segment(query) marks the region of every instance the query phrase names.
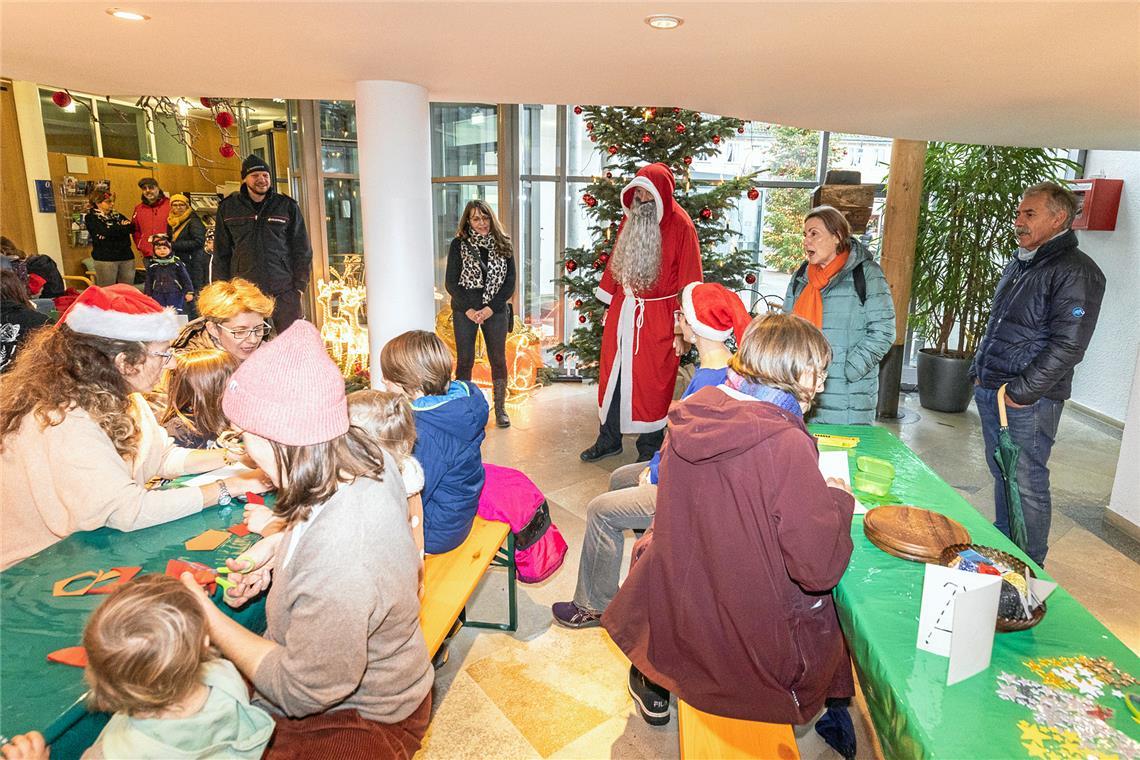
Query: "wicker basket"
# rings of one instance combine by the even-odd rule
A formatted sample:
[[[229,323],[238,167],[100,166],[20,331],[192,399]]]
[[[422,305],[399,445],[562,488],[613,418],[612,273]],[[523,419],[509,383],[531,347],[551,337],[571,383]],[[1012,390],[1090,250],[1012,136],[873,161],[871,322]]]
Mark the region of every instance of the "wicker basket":
[[[952,560],[963,550],[972,549],[983,555],[991,558],[1011,567],[1015,571],[1023,574],[1027,568],[1026,563],[1011,554],[991,547],[973,544],[954,544],[943,549],[939,562],[942,566],[949,566]],[[1046,612],[1046,605],[1043,600],[1040,605],[1028,620],[1007,618],[999,615],[996,622],[996,632],[1012,632],[1026,630],[1035,626],[1042,620]],[[1036,577],[1032,568],[1028,568],[1030,577]]]

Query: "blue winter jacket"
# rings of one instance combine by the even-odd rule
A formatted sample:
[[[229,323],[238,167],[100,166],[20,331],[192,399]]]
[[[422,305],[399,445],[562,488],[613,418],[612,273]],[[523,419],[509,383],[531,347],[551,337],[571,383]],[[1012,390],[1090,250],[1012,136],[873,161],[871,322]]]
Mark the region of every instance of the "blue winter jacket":
[[[475,517],[484,480],[480,449],[489,412],[488,405],[481,391],[472,383],[452,381],[446,395],[421,397],[412,402],[415,419],[417,439],[413,453],[424,469],[425,483],[422,493],[424,516],[425,552],[433,554],[444,553],[457,547],[466,539]]]

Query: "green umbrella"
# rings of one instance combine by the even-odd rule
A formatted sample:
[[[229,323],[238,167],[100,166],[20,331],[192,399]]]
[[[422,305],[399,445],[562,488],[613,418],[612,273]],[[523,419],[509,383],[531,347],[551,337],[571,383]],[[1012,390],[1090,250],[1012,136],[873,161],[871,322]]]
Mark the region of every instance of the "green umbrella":
[[[1000,422],[999,437],[993,456],[1004,478],[1006,490],[1007,518],[1011,538],[1018,547],[1024,551],[1028,551],[1028,540],[1019,487],[1017,480],[1017,464],[1021,451],[1019,445],[1014,442],[1009,432],[1005,399],[1007,386],[1003,384],[999,389],[997,398]]]

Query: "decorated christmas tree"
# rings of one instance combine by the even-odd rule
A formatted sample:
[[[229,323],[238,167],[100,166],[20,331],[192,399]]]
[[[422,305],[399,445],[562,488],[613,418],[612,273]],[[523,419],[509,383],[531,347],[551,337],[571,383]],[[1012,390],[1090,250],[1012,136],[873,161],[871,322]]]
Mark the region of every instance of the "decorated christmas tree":
[[[564,250],[562,282],[579,321],[570,341],[557,346],[555,360],[560,364],[573,355],[583,375],[596,379],[601,342],[604,305],[595,297],[595,289],[608,262],[623,213],[619,193],[642,166],[660,161],[672,169],[677,183],[676,199],[693,220],[699,240],[705,281],[720,283],[731,289],[741,289],[755,282],[753,253],[734,248],[723,250],[733,232],[728,221],[729,212],[745,193],[751,199],[758,197],[753,174],[725,180],[696,181],[689,178],[692,161],[716,156],[729,136],[744,132],[744,122],[735,118],[702,116],[700,112],[668,107],[620,107],[574,106],[604,159],[603,174],[587,185],[580,198],[591,224],[592,245]]]

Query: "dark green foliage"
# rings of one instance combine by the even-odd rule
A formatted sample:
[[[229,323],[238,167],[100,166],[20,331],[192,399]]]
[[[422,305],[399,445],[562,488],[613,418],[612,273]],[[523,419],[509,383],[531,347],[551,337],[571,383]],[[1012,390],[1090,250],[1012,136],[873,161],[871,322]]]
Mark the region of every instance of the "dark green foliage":
[[[605,160],[603,174],[586,187],[578,203],[591,196],[597,203],[587,209],[593,241],[589,247],[566,249],[560,264],[568,300],[586,320],[577,326],[570,342],[556,346],[556,353],[576,356],[583,375],[596,378],[600,349],[604,308],[594,293],[614,244],[622,213],[619,193],[642,166],[659,161],[673,169],[677,185],[675,198],[693,220],[700,243],[705,280],[721,283],[734,290],[744,287],[745,273],[754,267],[750,252],[734,249],[726,254],[714,251],[733,234],[727,222],[727,213],[755,182],[755,174],[712,183],[690,181],[686,157],[696,160],[716,155],[721,149],[714,139],[724,141],[745,124],[739,119],[702,116],[699,112],[667,107],[615,107],[583,106],[582,119],[593,126],[591,135]],[[700,215],[706,207],[712,214],[707,220]]]

